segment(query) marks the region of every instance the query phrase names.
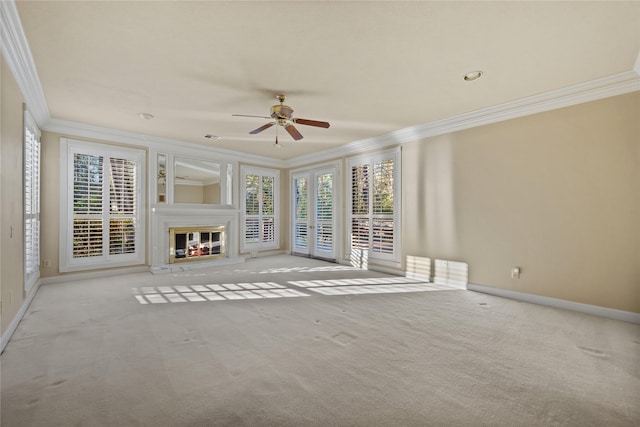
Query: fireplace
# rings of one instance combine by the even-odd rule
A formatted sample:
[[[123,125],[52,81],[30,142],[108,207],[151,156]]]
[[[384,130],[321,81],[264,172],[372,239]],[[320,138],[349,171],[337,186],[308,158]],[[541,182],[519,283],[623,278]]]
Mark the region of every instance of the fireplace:
[[[169,250],[169,264],[177,263],[206,260],[225,257],[225,226],[210,226],[206,227],[198,226],[191,227],[170,227],[169,232],[170,236],[169,241],[170,245]]]
[[[238,220],[239,215],[238,210],[205,206],[194,206],[166,205],[158,204],[151,209],[150,224],[150,265],[150,271],[155,274],[184,271],[218,265],[225,265],[245,262],[243,257],[239,257]],[[206,246],[209,250],[208,256],[206,249],[196,252],[194,248],[189,258],[188,246],[190,240],[197,240],[191,236],[186,236],[187,232],[208,233],[219,233],[219,239],[215,236],[199,235],[200,243],[210,242]],[[177,247],[186,251],[183,258],[180,251],[176,259],[176,248],[175,233],[185,234],[184,240],[185,244]]]

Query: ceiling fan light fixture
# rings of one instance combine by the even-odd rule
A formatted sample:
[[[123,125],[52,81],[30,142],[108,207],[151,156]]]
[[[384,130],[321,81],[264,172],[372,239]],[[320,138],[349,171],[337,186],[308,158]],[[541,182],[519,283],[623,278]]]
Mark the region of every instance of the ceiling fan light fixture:
[[[303,139],[303,135],[298,131],[294,124],[324,128],[330,128],[330,123],[322,121],[298,118],[292,116],[294,110],[289,106],[282,104],[287,96],[280,94],[275,97],[281,104],[273,105],[270,109],[270,116],[262,116],[239,114],[232,114],[232,116],[251,117],[273,120],[249,132],[249,134],[257,134],[275,125],[276,127],[276,140],[278,127],[284,127],[291,137],[297,141]],[[276,142],[276,146],[280,145]]]
[[[463,78],[466,81],[471,81],[475,80],[479,78],[483,75],[483,72],[479,70],[475,70],[477,71],[472,71],[465,74]]]

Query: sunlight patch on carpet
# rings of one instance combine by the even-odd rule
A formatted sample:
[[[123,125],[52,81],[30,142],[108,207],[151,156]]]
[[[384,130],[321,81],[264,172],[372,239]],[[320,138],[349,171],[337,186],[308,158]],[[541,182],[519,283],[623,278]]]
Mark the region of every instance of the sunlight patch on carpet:
[[[393,293],[416,292],[451,290],[460,289],[453,286],[429,283],[415,279],[404,277],[387,277],[383,278],[369,278],[347,279],[325,280],[289,281],[288,283],[294,286],[305,288],[306,290],[325,295],[345,295],[368,294]]]
[[[255,283],[233,283],[183,286],[169,286],[132,288],[133,295],[140,304],[151,304],[197,302],[255,299],[303,297],[310,295],[295,289],[288,289],[287,287],[274,282],[257,282]]]
[[[328,296],[345,295],[421,292],[460,289],[456,287],[425,282],[415,279],[397,276],[399,277],[385,277],[320,280],[302,280],[286,282],[290,287],[273,282],[257,282],[225,283],[219,284],[162,286],[156,287],[148,286],[132,289],[135,298],[141,304],[152,304],[219,301],[242,300],[254,300],[272,298],[290,298],[311,296],[312,294]],[[305,292],[295,288],[303,288]]]

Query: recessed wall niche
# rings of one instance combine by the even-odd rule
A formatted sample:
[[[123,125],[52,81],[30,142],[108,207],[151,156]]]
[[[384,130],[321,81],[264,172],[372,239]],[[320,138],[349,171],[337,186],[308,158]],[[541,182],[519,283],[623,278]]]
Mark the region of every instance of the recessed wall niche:
[[[166,166],[167,162],[167,156],[164,154],[158,154],[157,159],[157,203],[166,203],[167,176],[166,175],[167,170]]]

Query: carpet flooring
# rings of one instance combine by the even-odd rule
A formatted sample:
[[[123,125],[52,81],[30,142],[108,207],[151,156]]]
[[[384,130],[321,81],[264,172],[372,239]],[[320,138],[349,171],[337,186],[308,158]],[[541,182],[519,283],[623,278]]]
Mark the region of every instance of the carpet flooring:
[[[243,264],[158,275],[147,273],[43,285],[1,357],[0,425],[5,426],[574,426],[640,426],[640,326],[481,294],[464,290],[448,289],[407,279],[298,257],[277,256],[249,260]]]

